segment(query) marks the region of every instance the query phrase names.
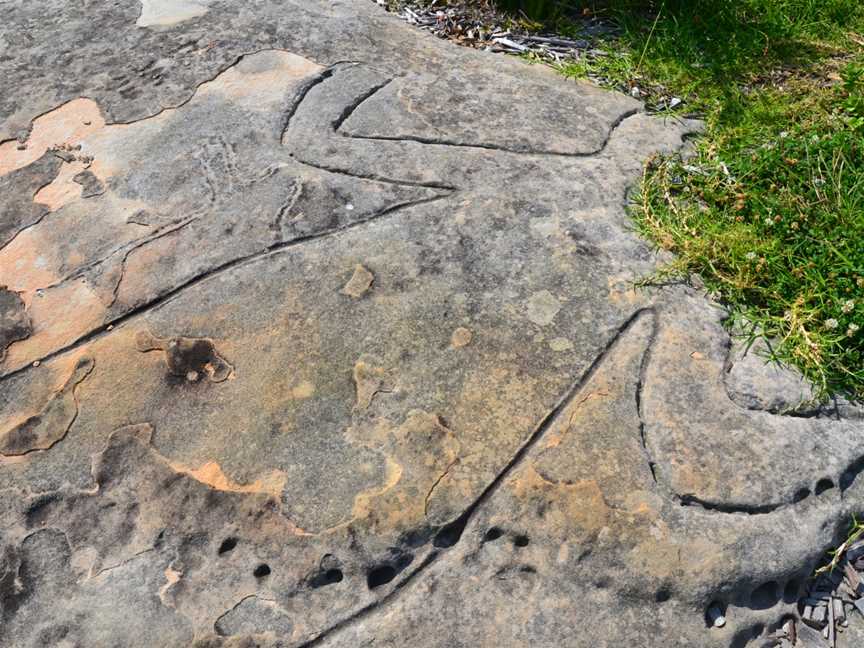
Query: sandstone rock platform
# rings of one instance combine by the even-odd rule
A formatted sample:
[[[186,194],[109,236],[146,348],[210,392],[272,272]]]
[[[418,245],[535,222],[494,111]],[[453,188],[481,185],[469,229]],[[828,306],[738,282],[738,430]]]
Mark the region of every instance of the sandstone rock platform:
[[[700,124],[648,116],[634,99],[564,79],[545,67],[452,46],[415,31],[368,2],[357,0],[117,0],[0,2],[0,460],[0,646],[393,646],[757,646],[795,610],[813,568],[864,503],[862,419],[777,410],[769,372],[739,364],[723,326],[724,310],[687,285],[636,291],[632,282],[656,270],[658,259],[627,218],[628,195],[648,155],[678,150]],[[712,604],[725,611],[726,626],[714,628],[705,617]]]

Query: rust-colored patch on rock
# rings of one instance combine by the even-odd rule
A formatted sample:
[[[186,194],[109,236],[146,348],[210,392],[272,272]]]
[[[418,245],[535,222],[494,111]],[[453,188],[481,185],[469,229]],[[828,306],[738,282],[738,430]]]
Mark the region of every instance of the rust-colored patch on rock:
[[[84,278],[66,282],[44,291],[31,291],[22,293],[33,327],[31,336],[9,347],[4,366],[10,370],[32,363],[69,344],[88,332],[102,325],[106,313],[102,294]]]
[[[325,531],[332,532],[358,520],[370,518],[373,512],[382,513],[375,503],[397,487],[402,479],[404,471],[402,466],[391,457],[386,458],[384,479],[379,486],[356,495],[353,506],[351,519]],[[390,515],[392,511],[385,511],[383,515]]]
[[[461,348],[467,346],[472,341],[473,335],[470,329],[463,327],[459,327],[454,330],[451,336],[451,348]]]
[[[279,498],[285,485],[285,473],[275,470],[249,484],[241,484],[234,481],[225,474],[218,463],[214,461],[207,462],[195,470],[179,463],[169,461],[169,465],[177,472],[187,475],[200,482],[216,490],[240,493],[264,493]]]
[[[378,366],[378,360],[364,354],[356,363],[353,370],[353,377],[356,388],[356,401],[355,410],[366,410],[371,404],[375,396],[379,393],[392,391],[388,386],[389,378],[385,368]]]
[[[66,145],[73,146],[77,145],[88,135],[105,127],[105,121],[96,102],[87,98],[79,98],[68,102],[38,117],[34,120],[31,132],[23,150],[19,150],[19,141],[11,140],[0,144],[0,176],[28,165],[36,160],[50,148]]]
[[[553,529],[569,530],[565,535],[574,535],[595,534],[610,523],[613,511],[606,502],[599,486],[595,480],[585,479],[570,483],[560,482],[549,482],[540,475],[531,464],[526,464],[523,470],[511,480],[510,487],[515,497],[523,501],[543,503],[547,505],[544,518]]]
[[[518,371],[509,363],[466,368],[462,391],[447,418],[479,421],[477,429],[498,429],[502,436],[495,440],[497,444],[507,443],[515,450],[521,440],[520,431],[532,429],[542,413],[537,404],[542,386],[536,378]]]
[[[42,411],[15,424],[0,433],[0,453],[7,456],[19,456],[35,450],[47,450],[64,438],[78,413],[78,403],[74,390],[93,370],[94,360],[88,356],[80,359],[66,382],[51,398]]]
[[[33,198],[34,202],[45,205],[49,210],[53,212],[74,201],[81,198],[83,189],[82,185],[74,181],[74,177],[86,169],[86,165],[82,161],[74,160],[62,165],[57,175],[52,182],[39,190]]]
[[[171,600],[170,595],[171,590],[180,580],[183,575],[181,571],[174,570],[172,566],[168,566],[164,572],[166,582],[159,590],[159,596],[161,603],[167,607],[174,607],[173,601]]]
[[[55,251],[49,239],[41,235],[38,227],[33,227],[21,232],[10,242],[0,250],[0,283],[17,292],[31,291],[53,285],[61,279],[56,272],[58,264]]]
[[[363,266],[357,263],[353,275],[340,292],[355,299],[362,297],[371,287],[374,280],[374,275]]]
[[[433,494],[459,459],[460,443],[452,431],[446,427],[438,416],[421,410],[412,410],[401,425],[391,429],[384,421],[369,430],[355,430],[351,432],[358,442],[385,453],[387,465],[384,483],[380,486],[357,495],[352,511],[353,521],[365,520],[367,524],[382,531],[397,529],[411,530],[422,526],[433,512]],[[447,518],[453,512],[444,507],[441,516]]]

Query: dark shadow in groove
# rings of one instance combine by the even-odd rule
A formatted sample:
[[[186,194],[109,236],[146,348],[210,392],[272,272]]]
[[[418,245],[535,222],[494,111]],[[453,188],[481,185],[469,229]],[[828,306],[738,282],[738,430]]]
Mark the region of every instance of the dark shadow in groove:
[[[223,555],[233,550],[237,546],[238,541],[236,537],[228,537],[223,541],[218,549],[218,555]]]
[[[787,503],[774,503],[762,505],[741,504],[718,502],[710,502],[688,494],[679,497],[679,501],[682,506],[693,506],[709,511],[732,514],[737,513],[751,515],[757,515],[770,513],[788,505]]]
[[[439,557],[439,552],[433,550],[416,568],[394,586],[386,595],[362,608],[353,614],[337,622],[313,638],[301,644],[296,648],[311,648],[320,644],[331,634],[349,625],[366,617],[372,612],[388,603],[406,586]]]
[[[294,96],[282,121],[281,128],[280,143],[284,145],[284,139],[291,122],[299,107],[313,88],[322,83],[333,75],[335,71],[335,66],[330,66],[303,84]]]
[[[612,122],[606,137],[597,149],[585,152],[569,152],[545,150],[521,150],[503,147],[498,145],[478,143],[470,143],[408,135],[392,136],[371,136],[342,133],[345,137],[352,139],[387,142],[412,142],[430,146],[490,150],[507,154],[544,157],[571,158],[577,159],[594,157],[602,154],[608,146],[614,134],[622,123],[633,116],[641,113],[640,109],[633,109],[625,112]]]
[[[816,496],[819,496],[830,490],[834,489],[835,487],[834,481],[828,477],[821,479],[816,484],[814,492]]]
[[[652,326],[647,345],[643,353],[639,368],[638,379],[635,391],[636,409],[639,425],[639,432],[641,447],[654,483],[659,487],[663,487],[658,480],[656,463],[648,447],[646,428],[643,413],[644,406],[643,399],[643,393],[646,373],[650,362],[652,350],[659,331],[659,317],[654,311],[652,321]]]
[[[457,191],[459,187],[445,183],[437,182],[420,182],[396,179],[372,173],[366,173],[360,174],[346,169],[320,164],[299,158],[294,151],[289,151],[288,155],[291,159],[299,164],[318,170],[362,180],[370,180],[387,184],[406,187],[417,187],[433,189],[441,189],[451,191]]]
[[[367,91],[358,97],[350,104],[346,107],[336,120],[332,123],[333,131],[343,136],[352,138],[354,137],[346,133],[340,133],[339,130],[342,126],[360,106],[381,90],[390,84],[395,79],[391,77],[384,81],[374,85]]]

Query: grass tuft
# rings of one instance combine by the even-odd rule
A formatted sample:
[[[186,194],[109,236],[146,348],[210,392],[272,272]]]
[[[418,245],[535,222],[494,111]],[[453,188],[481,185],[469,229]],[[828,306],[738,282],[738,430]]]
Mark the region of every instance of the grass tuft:
[[[655,2],[610,2],[590,9],[615,21],[621,32],[603,45],[606,55],[561,66],[562,74],[591,78],[644,97],[649,105],[668,106],[672,97],[684,100],[677,112],[697,113],[706,120],[706,135],[697,142],[695,156],[685,161],[675,156],[652,159],[647,165],[633,214],[641,232],[657,244],[678,256],[653,279],[664,281],[700,273],[707,287],[725,300],[735,316],[729,321],[768,338],[778,359],[796,365],[824,394],[839,393],[864,400],[864,37],[864,7],[856,0],[663,0]]]

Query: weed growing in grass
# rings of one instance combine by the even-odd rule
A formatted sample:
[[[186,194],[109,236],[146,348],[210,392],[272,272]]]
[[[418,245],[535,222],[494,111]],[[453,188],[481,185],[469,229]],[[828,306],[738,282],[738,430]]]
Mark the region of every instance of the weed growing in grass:
[[[864,90],[864,64],[853,63],[847,66],[842,75],[843,83],[843,87],[846,95],[843,100],[842,105],[849,119],[850,127],[854,130],[860,132],[864,129]]]

